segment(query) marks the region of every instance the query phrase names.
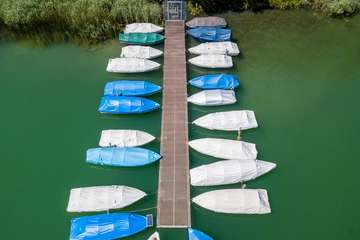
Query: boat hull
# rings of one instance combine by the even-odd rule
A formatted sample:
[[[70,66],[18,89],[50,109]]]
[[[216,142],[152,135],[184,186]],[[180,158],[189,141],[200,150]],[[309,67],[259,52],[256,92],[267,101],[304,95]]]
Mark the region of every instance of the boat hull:
[[[189,142],[189,146],[200,153],[222,159],[246,160],[251,160],[256,159],[257,155],[256,145],[255,144],[242,141],[231,140],[227,139],[215,138],[204,138],[200,139],[196,139]]]
[[[128,44],[141,45],[156,45],[162,43],[164,40],[164,36],[160,34],[154,33],[129,33],[125,34],[120,32],[119,37],[120,42]]]
[[[195,39],[201,42],[213,42],[230,41],[231,39],[231,31],[230,29],[226,29],[214,27],[198,27],[188,30],[187,29],[187,34],[194,38]]]
[[[218,161],[214,163],[200,166],[190,170],[191,184],[193,186],[213,186],[231,184],[252,180],[257,178],[270,171],[277,166],[276,164],[268,162],[257,160],[227,160],[223,161]]]
[[[161,87],[155,84],[145,81],[122,80],[121,80],[117,80],[119,81],[113,81],[106,83],[104,90],[104,95],[107,96],[146,96],[151,95],[160,91],[161,91]]]
[[[240,82],[239,81],[234,75],[230,74],[212,74],[210,75],[203,75],[192,79],[188,82],[193,86],[202,89],[206,90],[215,89],[231,90],[234,89],[239,86]]]
[[[126,207],[132,204],[146,196],[146,193],[140,190],[126,186],[112,185],[114,186],[101,186],[89,187],[77,188],[71,189],[67,211],[70,212],[85,212],[106,211],[112,209],[118,209]]]
[[[89,216],[80,217],[72,219],[71,221],[70,240],[110,240],[127,237],[135,234],[144,230],[150,226],[148,222],[146,217],[140,215],[128,213],[110,213],[106,214],[101,214]]]
[[[99,142],[99,146],[104,147],[136,147],[144,145],[156,139],[155,138],[155,137],[146,132],[137,130],[103,130],[101,134],[101,137]]]
[[[233,131],[245,130],[259,127],[254,112],[249,110],[238,110],[240,111],[235,111],[217,112],[208,114],[197,119],[193,123],[195,125],[212,130]]]
[[[200,206],[212,211],[220,213],[237,214],[266,214],[271,213],[271,210],[268,198],[267,191],[263,189],[222,189],[208,192],[201,194],[193,198],[193,202]]]
[[[135,147],[127,148],[117,148],[112,147],[108,148],[96,148],[88,149],[87,151],[86,162],[97,165],[102,165],[120,167],[133,167],[142,166],[153,163],[161,158],[161,155],[153,151],[147,149]]]
[[[139,97],[114,96],[104,96],[101,100],[98,110],[100,113],[115,114],[137,114],[146,113],[154,110],[159,108],[160,106],[159,104],[151,100]]]

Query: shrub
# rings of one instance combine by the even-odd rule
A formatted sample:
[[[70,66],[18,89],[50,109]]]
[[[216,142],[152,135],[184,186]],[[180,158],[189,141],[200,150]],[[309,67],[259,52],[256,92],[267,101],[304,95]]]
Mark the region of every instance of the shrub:
[[[350,15],[354,13],[360,9],[360,0],[314,0],[313,3],[313,7],[329,15],[335,16],[340,15]]]
[[[275,8],[282,9],[297,8],[305,4],[303,0],[269,0],[270,6]]]

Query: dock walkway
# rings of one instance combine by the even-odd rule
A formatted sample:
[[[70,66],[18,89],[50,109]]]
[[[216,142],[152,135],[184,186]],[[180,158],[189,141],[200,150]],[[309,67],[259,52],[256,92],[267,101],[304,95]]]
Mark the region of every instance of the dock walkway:
[[[162,117],[161,144],[161,153],[163,158],[160,162],[159,179],[158,188],[157,227],[162,228],[185,228],[191,226],[190,202],[189,169],[188,138],[188,121],[187,98],[187,82],[185,44],[185,30],[184,21],[166,21],[165,26],[165,34],[164,59]]]

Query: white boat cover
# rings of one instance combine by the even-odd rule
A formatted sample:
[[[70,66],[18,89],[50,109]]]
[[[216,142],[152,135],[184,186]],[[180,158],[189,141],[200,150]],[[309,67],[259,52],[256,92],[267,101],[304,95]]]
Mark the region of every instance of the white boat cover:
[[[233,140],[217,138],[202,138],[200,139],[193,140],[189,142],[189,146],[195,150],[201,153],[218,158],[225,159],[247,160],[251,160],[256,159],[257,155],[256,145],[255,144],[242,141]]]
[[[109,147],[113,146],[120,147],[135,147],[144,145],[154,140],[156,138],[155,137],[143,131],[135,130],[103,130],[101,134],[101,137],[99,142],[99,146],[104,147]]]
[[[130,24],[127,24],[124,30],[124,32],[125,34],[130,33],[158,33],[163,31],[164,30],[163,27],[161,27],[151,23],[134,23]]]
[[[160,240],[160,237],[158,232],[156,232],[152,234],[148,239],[149,240]]]
[[[188,49],[191,54],[204,55],[214,54],[218,55],[222,55],[237,56],[240,52],[239,48],[238,48],[237,44],[229,41],[224,41],[226,42],[209,42],[200,44],[194,47]]]
[[[249,110],[240,110],[238,111],[231,111],[211,113],[201,117],[192,122],[193,124],[205,128],[212,130],[234,131],[243,130],[259,127],[254,112]]]
[[[127,46],[122,48],[121,52],[120,57],[131,58],[136,58],[149,59],[156,58],[162,55],[163,53],[162,51],[154,48],[152,47],[146,46],[130,45],[132,46]]]
[[[202,55],[189,59],[189,62],[194,65],[201,67],[210,68],[229,68],[233,67],[233,64],[232,57],[230,56],[218,54],[210,54],[208,55]]]
[[[208,192],[201,194],[193,198],[193,203],[194,202],[200,206],[215,212],[223,213],[244,214],[263,214],[270,213],[271,210],[268,199],[267,191],[263,189],[222,189]]]
[[[190,170],[191,182],[191,186],[213,186],[220,185],[231,184],[248,181],[256,178],[270,171],[277,166],[276,164],[269,162],[258,160],[226,160],[224,161],[220,161],[210,164],[197,167]]]
[[[109,59],[107,67],[107,71],[109,72],[120,73],[130,73],[145,72],[155,70],[160,68],[160,64],[150,60],[137,58],[115,58],[113,59]]]
[[[114,209],[123,208],[137,201],[146,196],[146,193],[142,191],[135,188],[124,186],[112,185],[114,186],[100,186],[92,187],[76,188],[71,190],[69,201],[67,209],[68,212],[83,212],[102,211],[106,211],[110,209]]]
[[[235,93],[233,90],[222,90],[216,89],[214,90],[204,90],[195,94],[194,94],[187,99],[189,103],[190,102],[197,105],[204,106],[216,106],[227,105],[232,104],[236,102],[236,98]]]

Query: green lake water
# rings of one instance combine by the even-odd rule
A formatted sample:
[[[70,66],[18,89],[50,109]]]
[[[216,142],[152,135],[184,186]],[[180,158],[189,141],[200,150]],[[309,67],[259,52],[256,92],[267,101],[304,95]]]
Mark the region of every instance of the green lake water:
[[[247,183],[247,188],[264,188],[268,190],[272,213],[258,216],[217,214],[192,205],[192,225],[219,240],[256,239],[323,239],[332,240],[358,239],[360,235],[360,212],[359,171],[360,167],[358,139],[360,132],[360,16],[345,20],[333,19],[316,16],[311,12],[301,11],[267,11],[258,14],[246,13],[229,13],[225,15],[242,52],[242,56],[234,58],[236,66],[228,72],[237,74],[241,81],[241,87],[236,91],[238,103],[232,106],[207,108],[189,105],[189,119],[192,120],[207,113],[224,110],[245,109],[255,110],[259,128],[242,132],[242,139],[257,144],[260,159],[274,162],[279,165],[274,171],[256,180]],[[1,209],[1,239],[17,240],[24,239],[46,239],[59,240],[68,239],[70,218],[85,214],[70,214],[66,212],[69,190],[74,187],[116,184],[132,186],[148,192],[149,196],[127,209],[131,211],[152,208],[156,205],[158,163],[146,167],[121,169],[96,167],[85,164],[86,148],[97,147],[101,129],[126,128],[144,130],[160,138],[161,111],[135,116],[110,116],[98,114],[97,108],[105,82],[116,78],[145,79],[161,85],[162,71],[144,74],[126,75],[108,74],[105,70],[108,58],[119,56],[120,46],[116,40],[94,50],[72,44],[52,44],[46,47],[36,45],[30,41],[0,43],[0,104],[2,112],[0,119],[1,187],[0,203]],[[235,139],[237,134],[206,130],[191,126],[189,135],[191,139],[203,137],[219,137]],[[184,230],[160,230],[162,239],[178,240],[187,239]],[[215,160],[190,150],[191,168]],[[202,74],[219,72],[189,66],[189,78]],[[146,239],[155,229],[150,229],[128,239]],[[195,195],[217,188],[192,188],[191,195]],[[160,139],[146,146],[159,152]],[[150,98],[161,103],[161,93]],[[152,209],[138,213],[157,213]],[[196,93],[197,89],[189,88],[189,94]],[[188,40],[188,46],[195,45],[195,41]],[[222,188],[238,188],[239,184]]]

